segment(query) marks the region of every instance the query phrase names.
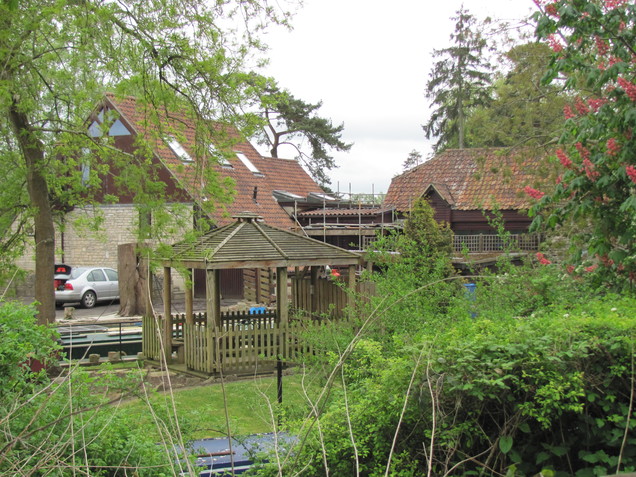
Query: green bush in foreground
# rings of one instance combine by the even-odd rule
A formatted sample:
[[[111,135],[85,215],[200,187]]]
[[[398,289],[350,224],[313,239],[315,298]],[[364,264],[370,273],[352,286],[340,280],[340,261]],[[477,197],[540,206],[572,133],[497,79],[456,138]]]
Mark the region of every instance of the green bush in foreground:
[[[0,305],[0,475],[66,476],[77,475],[106,476],[122,476],[126,475],[149,476],[175,475],[174,457],[168,449],[172,449],[172,441],[165,446],[157,446],[144,429],[129,425],[125,411],[117,407],[107,406],[110,400],[139,385],[138,375],[133,372],[129,379],[119,379],[107,374],[102,378],[92,377],[82,370],[74,369],[66,376],[52,382],[44,372],[33,373],[27,365],[29,358],[45,362],[52,360],[59,348],[55,340],[56,334],[49,328],[35,325],[34,308],[6,301]]]
[[[433,475],[561,475],[591,476],[636,470],[636,421],[633,417],[634,359],[634,339],[636,328],[636,299],[609,295],[563,310],[556,309],[534,316],[490,319],[485,316],[450,321],[445,329],[421,334],[409,345],[390,355],[381,351],[380,342],[362,340],[341,372],[346,388],[334,391],[333,399],[310,434],[296,462],[307,465],[303,475],[322,475],[326,465],[332,475],[385,475],[394,437],[399,429],[390,465],[390,475],[422,475],[430,470]],[[356,363],[364,363],[364,374]]]

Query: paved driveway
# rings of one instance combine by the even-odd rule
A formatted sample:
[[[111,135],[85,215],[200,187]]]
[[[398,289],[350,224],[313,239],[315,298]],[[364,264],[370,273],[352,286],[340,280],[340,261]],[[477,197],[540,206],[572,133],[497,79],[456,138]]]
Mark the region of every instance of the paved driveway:
[[[62,308],[56,309],[56,321],[62,321],[65,317],[65,313],[72,313],[73,319],[89,320],[93,319],[98,320],[101,318],[115,318],[119,317],[117,314],[119,310],[119,301],[111,303],[97,304],[92,308],[86,309],[79,306],[79,304],[70,304]]]

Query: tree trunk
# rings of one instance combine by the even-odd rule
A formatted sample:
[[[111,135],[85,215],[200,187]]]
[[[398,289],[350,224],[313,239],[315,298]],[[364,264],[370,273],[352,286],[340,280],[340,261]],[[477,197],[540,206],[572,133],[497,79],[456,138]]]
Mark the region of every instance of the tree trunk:
[[[120,306],[119,312],[120,316],[143,316],[146,314],[148,298],[147,261],[142,260],[138,252],[138,244],[132,243],[122,244],[118,246],[118,272],[119,284]]]
[[[27,174],[27,188],[34,213],[35,251],[35,285],[34,296],[38,304],[38,324],[47,324],[55,321],[55,300],[53,279],[54,275],[55,247],[55,232],[47,181],[43,173],[45,165],[44,146],[34,133],[26,115],[20,109],[18,102],[14,99],[9,112],[10,119],[22,152],[25,161]]]

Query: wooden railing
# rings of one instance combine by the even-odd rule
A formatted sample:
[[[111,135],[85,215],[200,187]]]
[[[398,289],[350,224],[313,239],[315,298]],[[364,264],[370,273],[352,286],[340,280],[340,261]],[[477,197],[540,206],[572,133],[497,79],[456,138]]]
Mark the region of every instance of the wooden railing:
[[[265,366],[271,366],[279,358],[286,360],[295,360],[304,353],[312,352],[311,347],[301,338],[301,334],[307,331],[307,326],[320,326],[304,320],[281,325],[277,324],[275,312],[268,311],[264,313],[254,314],[232,312],[222,314],[222,328],[207,327],[206,313],[196,313],[193,324],[186,324],[184,314],[171,315],[173,340],[183,343],[185,364],[190,369],[210,374],[225,373],[252,373]],[[143,345],[144,354],[149,358],[158,360],[161,356],[161,335],[163,328],[163,316],[144,318]]]
[[[479,235],[454,235],[454,248],[455,252],[460,252],[467,251],[470,253],[480,253],[501,252],[505,250],[520,251],[537,251],[541,242],[541,236],[538,234],[513,234],[504,238],[498,235],[477,234]]]

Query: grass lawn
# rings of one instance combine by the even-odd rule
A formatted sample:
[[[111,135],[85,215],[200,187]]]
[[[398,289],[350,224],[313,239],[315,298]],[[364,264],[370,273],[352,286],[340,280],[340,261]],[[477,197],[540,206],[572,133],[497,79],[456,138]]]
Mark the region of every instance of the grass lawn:
[[[228,430],[224,403],[227,402],[229,429],[232,435],[237,436],[274,431],[278,416],[282,413],[289,418],[298,418],[307,414],[309,408],[303,393],[302,375],[283,376],[283,405],[277,406],[277,381],[275,377],[258,378],[228,382],[224,386],[217,384],[174,390],[173,392],[151,393],[147,402],[137,399],[119,405],[131,425],[142,426],[159,438],[167,433],[174,436],[177,424],[185,439],[227,436]],[[309,392],[313,397],[319,393],[318,385],[309,385]]]

